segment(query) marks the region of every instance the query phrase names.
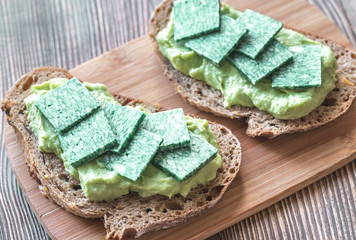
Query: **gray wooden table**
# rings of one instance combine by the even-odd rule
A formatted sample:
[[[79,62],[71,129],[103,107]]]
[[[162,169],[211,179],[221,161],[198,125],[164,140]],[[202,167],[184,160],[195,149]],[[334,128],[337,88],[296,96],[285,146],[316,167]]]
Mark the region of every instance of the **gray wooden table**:
[[[148,32],[147,22],[155,6],[159,4],[160,0],[95,0],[91,1],[81,0],[0,0],[0,78],[1,82],[0,99],[4,98],[6,92],[21,75],[36,67],[49,65],[68,69],[121,45]],[[344,167],[293,195],[209,238],[214,239],[356,239],[356,160]],[[1,112],[0,145],[0,239],[50,239],[37,220],[25,199],[8,162],[4,145],[4,135],[5,121],[4,114]],[[324,12],[346,35],[352,44],[356,47],[356,0],[308,0]]]

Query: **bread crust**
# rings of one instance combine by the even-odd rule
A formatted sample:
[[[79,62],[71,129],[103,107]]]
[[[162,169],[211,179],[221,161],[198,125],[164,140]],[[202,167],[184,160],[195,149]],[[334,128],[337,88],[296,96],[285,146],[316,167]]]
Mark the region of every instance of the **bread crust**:
[[[274,117],[267,112],[258,109],[254,107],[246,107],[235,105],[229,108],[224,108],[224,97],[220,91],[213,88],[202,81],[194,79],[174,69],[169,60],[162,55],[159,49],[159,45],[155,39],[158,33],[167,26],[172,8],[172,4],[174,0],[165,0],[155,11],[150,23],[150,31],[149,35],[166,76],[174,86],[176,92],[180,94],[185,101],[198,108],[204,111],[213,113],[214,115],[232,118],[244,118],[248,124],[246,134],[251,137],[262,136],[269,138],[273,138],[282,134],[307,131],[324,125],[332,121],[347,111],[351,105],[356,95],[356,53],[338,43],[310,34],[300,31],[299,32],[314,40],[318,41],[325,45],[328,45],[334,53],[337,59],[338,67],[336,75],[337,80],[335,88],[326,98],[322,104],[307,115],[301,118],[293,120],[281,120]]]
[[[106,239],[124,239],[138,237],[147,232],[170,227],[190,220],[216,204],[236,175],[239,169],[241,160],[241,150],[240,143],[228,128],[213,122],[209,122],[209,126],[215,134],[223,161],[222,168],[218,170],[216,178],[205,185],[200,185],[193,189],[186,198],[179,195],[170,198],[159,195],[143,198],[133,192],[114,201],[108,202],[94,202],[87,199],[84,195],[78,180],[74,179],[65,171],[62,161],[53,154],[39,151],[37,139],[31,130],[27,119],[26,106],[23,100],[30,94],[30,87],[56,77],[72,78],[71,74],[65,70],[52,67],[45,67],[36,69],[21,77],[7,93],[6,97],[2,102],[1,108],[6,114],[7,121],[13,128],[23,152],[27,163],[30,175],[37,180],[41,193],[51,201],[59,205],[69,212],[87,218],[103,218],[107,232]],[[162,108],[157,104],[151,104],[114,94],[115,98],[123,105],[133,106],[139,104],[154,112]]]

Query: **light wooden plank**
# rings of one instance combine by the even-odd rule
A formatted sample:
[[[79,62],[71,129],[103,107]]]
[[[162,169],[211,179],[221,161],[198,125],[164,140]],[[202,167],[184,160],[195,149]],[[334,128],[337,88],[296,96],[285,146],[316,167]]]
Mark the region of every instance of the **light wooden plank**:
[[[86,219],[72,214],[68,214],[65,210],[60,208],[40,218],[41,222],[52,239],[58,239],[79,240],[83,239],[100,240],[104,239],[105,233],[105,229],[101,220],[95,219]]]
[[[43,216],[53,212],[58,209],[60,209],[61,208],[57,205],[53,203],[49,202],[49,200],[42,195],[37,186],[37,188],[27,193],[26,194],[26,198],[31,207],[34,211],[38,219],[42,218]]]

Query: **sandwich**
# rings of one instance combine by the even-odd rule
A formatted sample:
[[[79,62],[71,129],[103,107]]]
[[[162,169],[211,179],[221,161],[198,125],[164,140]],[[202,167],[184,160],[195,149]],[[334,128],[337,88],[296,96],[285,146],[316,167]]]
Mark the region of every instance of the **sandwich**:
[[[41,194],[70,213],[83,217],[103,219],[107,232],[106,239],[125,239],[138,237],[147,232],[170,227],[190,220],[216,204],[238,172],[241,160],[241,148],[238,140],[229,129],[217,123],[207,121],[194,116],[184,115],[181,109],[165,111],[157,104],[150,104],[137,100],[114,94],[110,94],[104,85],[81,82],[65,70],[52,67],[44,67],[35,69],[21,77],[7,93],[6,97],[2,102],[1,108],[5,112],[7,121],[14,131],[24,154],[30,175],[37,180]],[[172,161],[178,156],[178,160],[184,160],[186,154],[197,150],[199,157],[206,156],[200,164],[189,173],[166,160],[168,155]],[[158,129],[165,124],[169,124],[178,129],[179,141],[174,142],[170,137],[162,138]],[[112,124],[121,119],[126,124]],[[156,126],[154,118],[160,123]],[[177,120],[172,122],[170,116]],[[188,138],[183,133],[189,133]]]
[[[217,0],[209,1],[199,1],[165,0],[155,11],[150,23],[150,37],[166,76],[185,101],[202,110],[222,117],[246,119],[248,126],[246,132],[249,137],[263,136],[271,139],[282,134],[306,131],[323,125],[335,119],[347,111],[356,96],[356,53],[338,43],[309,34],[282,27],[282,23],[251,10],[240,12]],[[193,14],[189,9],[195,9]],[[225,49],[228,44],[231,48]]]

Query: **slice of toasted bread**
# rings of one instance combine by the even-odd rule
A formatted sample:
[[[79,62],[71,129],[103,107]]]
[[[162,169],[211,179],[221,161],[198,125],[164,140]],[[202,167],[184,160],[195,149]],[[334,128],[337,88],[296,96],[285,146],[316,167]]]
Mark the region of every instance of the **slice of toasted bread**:
[[[248,124],[247,135],[252,137],[259,136],[264,136],[268,138],[273,138],[282,134],[306,131],[323,125],[335,119],[347,111],[356,95],[356,53],[337,43],[309,34],[303,33],[308,37],[330,47],[336,56],[338,65],[336,87],[327,97],[321,105],[306,116],[295,120],[283,120],[277,119],[267,112],[258,110],[257,108],[244,107],[235,105],[229,108],[224,108],[223,104],[224,98],[221,92],[211,87],[204,82],[192,78],[174,69],[169,60],[161,54],[158,44],[155,39],[158,33],[167,26],[171,13],[173,0],[165,0],[155,11],[150,23],[150,37],[153,43],[155,50],[158,55],[165,74],[174,86],[176,91],[181,95],[184,100],[204,111],[213,113],[218,116],[222,116],[232,118],[245,118]]]
[[[50,200],[72,213],[87,218],[104,218],[105,226],[107,230],[107,239],[123,239],[137,237],[147,232],[173,226],[186,221],[200,214],[216,204],[236,175],[239,169],[241,158],[241,152],[240,143],[228,128],[213,122],[209,122],[209,126],[215,134],[218,144],[220,154],[223,160],[222,167],[218,170],[216,178],[205,185],[200,185],[192,190],[186,198],[176,195],[170,199],[160,195],[144,198],[135,193],[131,193],[111,202],[94,202],[87,199],[84,195],[78,180],[74,179],[65,171],[62,161],[53,154],[39,151],[37,139],[29,127],[24,100],[30,93],[30,87],[56,77],[72,78],[71,74],[65,70],[51,67],[45,67],[36,69],[20,78],[8,92],[6,97],[2,102],[1,108],[6,114],[7,121],[13,128],[26,159],[30,174],[38,181],[41,193]],[[147,104],[140,101],[127,98],[118,95],[114,95],[122,105],[141,105],[153,112],[160,110],[160,106]]]

